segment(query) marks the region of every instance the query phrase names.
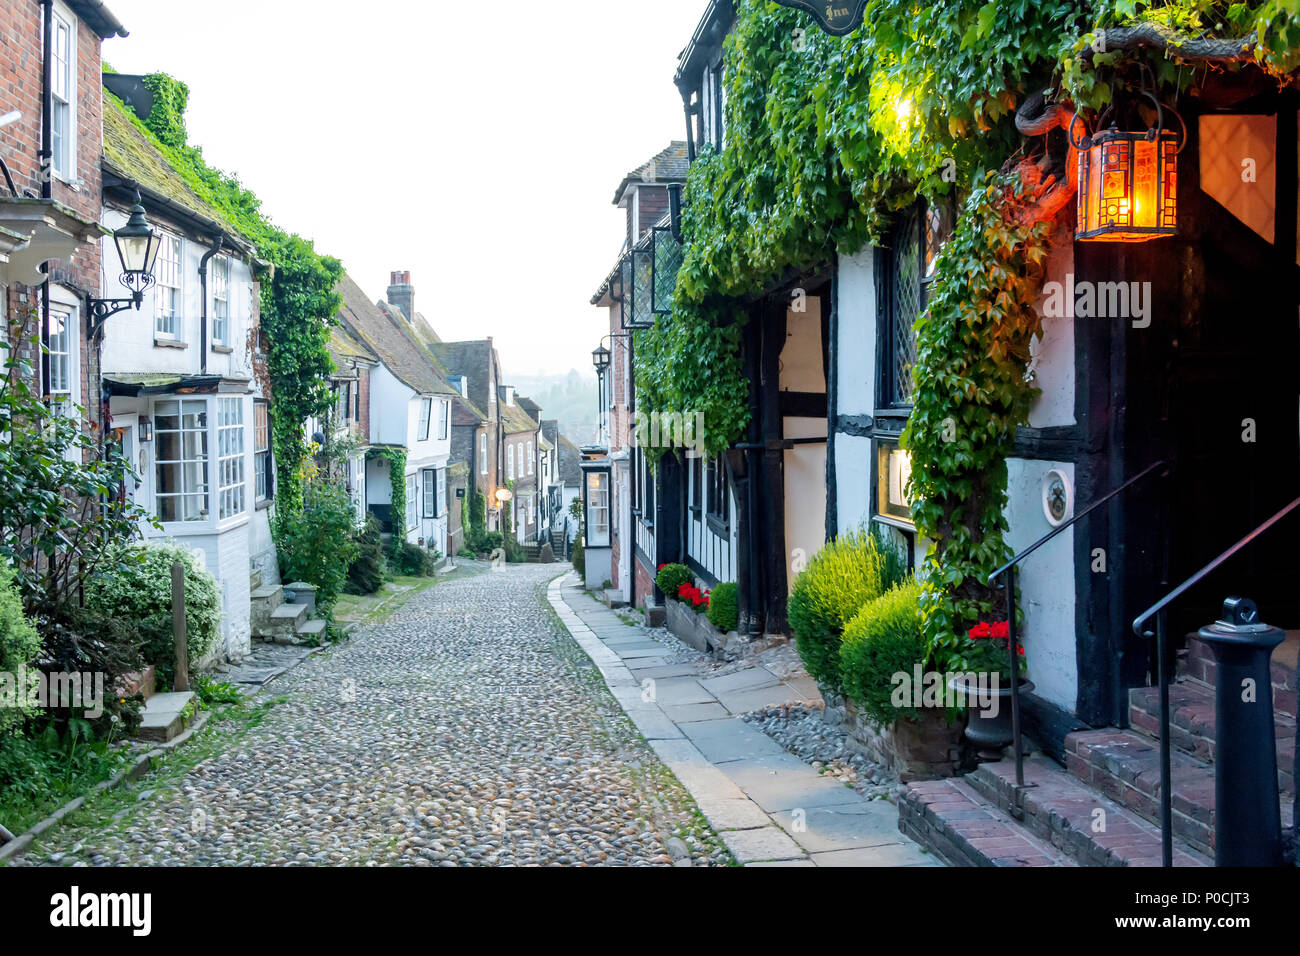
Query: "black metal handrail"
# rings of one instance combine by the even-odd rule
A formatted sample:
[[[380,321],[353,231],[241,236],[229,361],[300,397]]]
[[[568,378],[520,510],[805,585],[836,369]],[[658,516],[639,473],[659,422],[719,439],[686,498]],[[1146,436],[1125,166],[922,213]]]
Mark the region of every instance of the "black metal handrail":
[[[1008,628],[1010,665],[1012,729],[1015,760],[1017,804],[1013,809],[1013,815],[1019,813],[1019,795],[1026,787],[1024,779],[1019,678],[1019,650],[1016,599],[1016,570],[1019,564],[1047,543],[1061,534],[1098,509],[1142,482],[1155,472],[1160,471],[1162,477],[1169,474],[1172,467],[1162,460],[1149,466],[1056,527],[994,571],[986,580],[991,588],[999,578],[1005,578],[1002,585],[1007,595]]]
[[[1296,498],[1229,548],[1221,553],[1142,613],[1133,622],[1133,632],[1144,639],[1156,638],[1157,677],[1160,701],[1161,822],[1162,840],[1162,866],[1172,867],[1172,810],[1169,676],[1166,669],[1167,617],[1169,606],[1298,508],[1300,508],[1300,498]],[[1156,621],[1155,631],[1148,630],[1146,626],[1154,617]]]

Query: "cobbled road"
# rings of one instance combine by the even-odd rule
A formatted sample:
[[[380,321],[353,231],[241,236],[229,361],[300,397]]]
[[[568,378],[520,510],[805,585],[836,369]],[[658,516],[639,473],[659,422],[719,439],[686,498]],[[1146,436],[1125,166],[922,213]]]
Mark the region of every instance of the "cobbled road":
[[[44,835],[18,865],[665,865],[719,865],[730,860],[678,783],[661,765],[608,693],[598,673],[545,604],[545,583],[564,570],[562,565],[517,565],[437,582],[381,625],[359,631],[348,641],[312,657],[206,727],[156,771],[128,787],[112,791]]]

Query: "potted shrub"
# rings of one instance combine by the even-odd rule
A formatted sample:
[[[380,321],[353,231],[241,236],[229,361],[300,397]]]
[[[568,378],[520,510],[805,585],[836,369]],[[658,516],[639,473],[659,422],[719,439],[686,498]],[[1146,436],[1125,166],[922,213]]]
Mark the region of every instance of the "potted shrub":
[[[980,622],[970,630],[965,645],[961,650],[962,672],[950,681],[954,689],[964,696],[968,719],[965,736],[977,749],[981,760],[992,761],[1001,759],[1003,749],[1013,743],[1011,704],[1011,682],[1009,652],[1009,621]],[[1019,662],[1018,666],[1019,688],[1021,694],[1033,691],[1034,685],[1028,678],[1024,646],[1018,646]],[[995,675],[997,683],[994,690],[992,679]]]

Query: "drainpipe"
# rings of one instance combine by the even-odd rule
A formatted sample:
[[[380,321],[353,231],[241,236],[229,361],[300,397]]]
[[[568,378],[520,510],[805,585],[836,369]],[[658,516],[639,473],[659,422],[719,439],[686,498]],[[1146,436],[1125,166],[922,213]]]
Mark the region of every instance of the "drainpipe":
[[[53,156],[52,139],[52,92],[53,0],[40,0],[42,10],[43,46],[41,122],[41,144],[38,160],[42,199],[52,199]],[[42,347],[42,356],[39,366],[38,394],[45,394],[50,380],[50,368],[48,352],[48,340],[50,313],[49,282],[48,277],[41,289],[41,323],[38,335]],[[48,272],[48,264],[42,264],[42,271]]]
[[[200,276],[201,294],[200,333],[200,374],[206,375],[208,368],[208,265],[213,257],[220,252],[225,239],[225,234],[218,234],[211,249],[207,250],[201,260],[198,271]]]

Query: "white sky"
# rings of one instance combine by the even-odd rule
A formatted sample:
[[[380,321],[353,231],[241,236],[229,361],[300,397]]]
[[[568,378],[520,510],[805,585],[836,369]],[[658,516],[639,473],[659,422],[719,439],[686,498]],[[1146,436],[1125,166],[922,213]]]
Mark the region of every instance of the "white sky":
[[[507,375],[578,372],[591,375],[590,353],[605,330],[606,313],[589,305],[589,298],[613,264],[625,229],[622,213],[609,203],[621,177],[685,133],[681,102],[672,81],[676,60],[705,10],[706,0],[497,0],[493,3],[402,0],[228,0],[215,4],[154,0],[107,0],[132,35],[104,43],[104,59],[122,73],[166,72],[186,82],[191,92],[187,114],[189,136],[213,165],[238,174],[277,224],[315,240],[318,250],[338,257],[371,298],[384,297],[392,269],[410,270],[418,308],[447,341],[493,335]]]

